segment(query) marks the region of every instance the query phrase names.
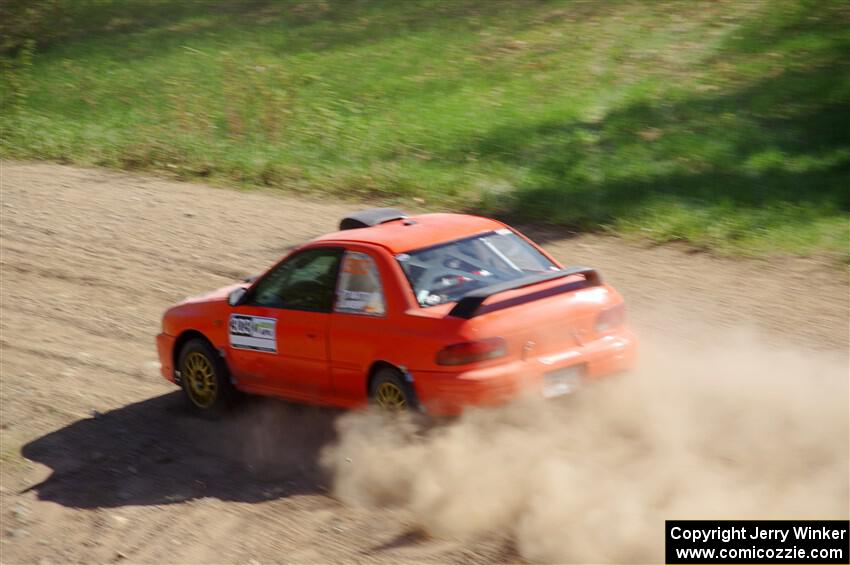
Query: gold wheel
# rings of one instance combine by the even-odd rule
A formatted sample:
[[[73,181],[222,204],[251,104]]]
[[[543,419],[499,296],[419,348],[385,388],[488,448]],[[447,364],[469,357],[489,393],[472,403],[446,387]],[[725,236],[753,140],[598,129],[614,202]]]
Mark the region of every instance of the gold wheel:
[[[407,402],[403,391],[399,386],[392,382],[381,382],[375,391],[375,401],[380,408],[395,411],[404,410],[407,406]]]
[[[200,408],[205,409],[213,405],[217,397],[218,385],[214,369],[208,357],[201,352],[193,351],[186,356],[182,372],[182,376],[186,383],[186,390],[191,401]]]

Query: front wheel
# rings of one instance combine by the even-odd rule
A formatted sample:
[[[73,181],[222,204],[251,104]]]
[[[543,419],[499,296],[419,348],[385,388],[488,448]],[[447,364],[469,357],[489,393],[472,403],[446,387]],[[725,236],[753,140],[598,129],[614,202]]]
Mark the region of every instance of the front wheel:
[[[183,391],[189,403],[196,409],[206,414],[217,415],[229,408],[235,396],[235,391],[230,381],[228,369],[222,360],[217,354],[213,347],[204,339],[193,339],[188,341],[181,351],[178,364]]]
[[[411,384],[406,381],[399,370],[385,366],[377,371],[370,384],[370,400],[374,405],[383,410],[395,412],[409,410],[414,410],[419,407]]]

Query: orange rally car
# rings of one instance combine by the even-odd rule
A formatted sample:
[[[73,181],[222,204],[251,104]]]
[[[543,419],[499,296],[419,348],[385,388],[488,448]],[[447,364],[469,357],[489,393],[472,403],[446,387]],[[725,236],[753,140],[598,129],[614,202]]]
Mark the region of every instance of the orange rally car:
[[[527,390],[548,397],[567,393],[581,381],[628,369],[635,359],[636,339],[625,324],[623,298],[590,267],[565,268],[522,234],[495,220],[460,214],[428,214],[410,217],[393,209],[371,209],[343,218],[339,230],[299,246],[258,278],[183,301],[166,311],[157,343],[163,376],[181,386],[191,404],[205,412],[218,412],[230,405],[237,391],[279,397],[295,401],[351,408],[372,402],[388,410],[408,408],[441,415],[458,414],[465,406],[499,404]]]

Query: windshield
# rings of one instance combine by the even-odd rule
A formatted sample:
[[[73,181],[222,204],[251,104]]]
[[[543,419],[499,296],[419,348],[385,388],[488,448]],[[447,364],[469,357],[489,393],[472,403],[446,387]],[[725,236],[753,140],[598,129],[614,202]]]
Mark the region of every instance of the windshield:
[[[477,289],[535,274],[558,270],[557,266],[524,239],[507,228],[395,256],[410,282],[419,305],[427,307],[458,300],[467,293]]]

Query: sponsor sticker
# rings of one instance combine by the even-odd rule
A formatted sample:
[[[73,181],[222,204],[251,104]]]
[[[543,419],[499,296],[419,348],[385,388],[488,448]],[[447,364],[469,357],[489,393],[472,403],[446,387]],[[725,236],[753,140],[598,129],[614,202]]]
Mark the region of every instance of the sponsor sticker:
[[[276,353],[276,319],[272,318],[232,314],[229,321],[229,332],[230,344],[234,348]]]
[[[373,298],[374,293],[370,292],[343,290],[337,304],[337,310],[346,310],[363,311]]]

